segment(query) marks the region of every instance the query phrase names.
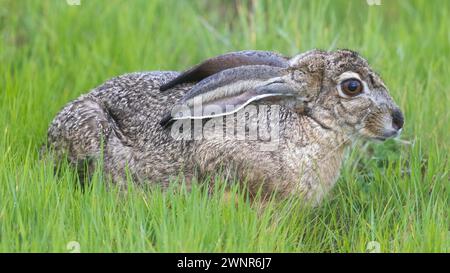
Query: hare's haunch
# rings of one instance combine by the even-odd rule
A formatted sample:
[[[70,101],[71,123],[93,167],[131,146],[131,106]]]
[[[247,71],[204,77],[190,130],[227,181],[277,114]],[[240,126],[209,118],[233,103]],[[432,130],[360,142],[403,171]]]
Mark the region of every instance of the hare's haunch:
[[[98,159],[102,158],[104,171],[115,183],[124,184],[129,173],[136,183],[160,183],[166,186],[171,178],[183,177],[188,184],[194,179],[219,172],[227,178],[236,178],[246,184],[252,193],[262,188],[264,193],[278,192],[284,195],[298,195],[307,200],[318,202],[337,180],[345,149],[355,137],[384,140],[399,134],[403,125],[403,115],[390,96],[384,83],[363,58],[353,51],[341,50],[328,52],[313,50],[289,59],[276,53],[261,51],[246,51],[230,53],[210,59],[182,73],[172,72],[147,72],[127,74],[110,80],[68,104],[54,119],[48,131],[48,144],[60,159],[66,156],[78,169],[93,168]]]

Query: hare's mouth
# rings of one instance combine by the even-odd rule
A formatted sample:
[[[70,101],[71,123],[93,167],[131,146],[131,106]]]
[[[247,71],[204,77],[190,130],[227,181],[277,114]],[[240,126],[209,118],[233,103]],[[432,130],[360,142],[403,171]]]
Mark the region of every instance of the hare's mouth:
[[[370,139],[378,141],[382,141],[383,142],[387,140],[389,138],[381,137],[373,137]]]
[[[393,130],[385,131],[381,136],[377,136],[369,137],[371,139],[381,141],[385,141],[392,138],[398,138],[396,137],[400,136],[402,129],[398,129],[400,130]]]

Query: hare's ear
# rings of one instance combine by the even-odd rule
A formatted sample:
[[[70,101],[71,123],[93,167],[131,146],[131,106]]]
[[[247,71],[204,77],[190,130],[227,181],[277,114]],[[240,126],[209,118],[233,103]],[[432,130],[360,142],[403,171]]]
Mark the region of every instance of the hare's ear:
[[[178,105],[174,106],[171,113],[169,113],[161,120],[160,124],[165,127],[171,124],[174,120],[185,119],[202,119],[228,115],[236,112],[252,102],[266,100],[275,100],[278,104],[287,103],[295,98],[298,99],[299,95],[291,82],[290,84],[287,69],[269,66],[253,65],[255,66],[246,66],[229,69],[218,73],[196,84],[181,100]],[[292,98],[289,100],[284,100],[287,98]]]
[[[160,91],[165,91],[181,83],[196,82],[226,69],[248,65],[265,65],[284,68],[288,66],[288,59],[274,52],[266,51],[255,51],[249,50],[245,51],[233,52],[211,58],[187,70],[172,80],[160,86]]]

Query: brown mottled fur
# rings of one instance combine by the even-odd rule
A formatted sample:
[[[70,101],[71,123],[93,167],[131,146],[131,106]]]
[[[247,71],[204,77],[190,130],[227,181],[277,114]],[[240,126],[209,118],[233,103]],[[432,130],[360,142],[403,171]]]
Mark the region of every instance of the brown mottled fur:
[[[48,142],[59,156],[67,154],[69,161],[74,164],[103,157],[105,173],[111,176],[115,182],[122,184],[125,180],[125,169],[129,171],[136,183],[160,183],[164,185],[181,173],[189,183],[196,176],[200,177],[220,170],[229,178],[235,177],[247,182],[252,193],[262,187],[264,193],[280,192],[284,196],[297,195],[317,203],[330,190],[337,180],[345,149],[354,137],[380,138],[385,139],[392,126],[392,113],[398,110],[381,79],[371,69],[365,60],[355,52],[344,50],[329,52],[313,50],[289,59],[286,75],[306,100],[302,108],[291,107],[288,102],[278,102],[281,106],[279,124],[280,130],[278,147],[273,151],[264,151],[259,148],[263,140],[245,140],[216,138],[196,140],[177,140],[172,138],[170,128],[163,129],[158,122],[194,84],[178,85],[166,92],[160,92],[159,87],[177,76],[178,72],[147,72],[126,74],[110,80],[65,106],[52,122],[48,132]],[[338,76],[347,71],[356,72],[369,88],[364,95],[344,99],[337,90]]]

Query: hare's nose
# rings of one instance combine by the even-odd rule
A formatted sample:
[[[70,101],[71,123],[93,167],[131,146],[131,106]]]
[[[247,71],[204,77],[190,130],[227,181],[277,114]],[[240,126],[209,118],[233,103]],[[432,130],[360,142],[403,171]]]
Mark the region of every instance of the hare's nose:
[[[404,118],[403,115],[399,109],[395,109],[392,113],[392,125],[395,130],[400,130],[403,126],[404,122]]]

